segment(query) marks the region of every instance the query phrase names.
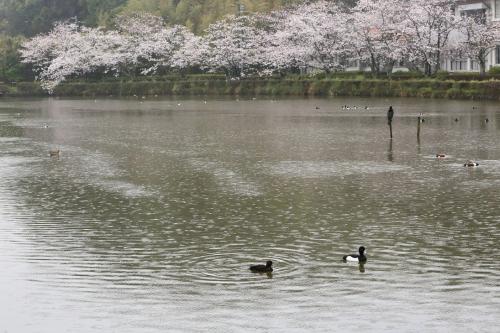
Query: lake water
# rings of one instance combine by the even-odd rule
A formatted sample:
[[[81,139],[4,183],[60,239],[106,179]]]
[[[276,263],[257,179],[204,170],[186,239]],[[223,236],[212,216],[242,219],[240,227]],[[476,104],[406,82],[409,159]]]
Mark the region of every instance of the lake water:
[[[154,100],[67,100],[49,99],[0,101],[0,332],[7,332],[362,332],[494,332],[500,322],[500,261],[497,254],[500,241],[500,103],[437,100],[348,98],[342,99],[230,100],[226,99]],[[367,248],[368,262],[363,266],[341,262],[342,255],[356,252],[361,244]],[[248,266],[271,259],[274,263],[273,275],[250,273]],[[395,107],[394,140],[389,139],[386,112],[389,105]],[[417,113],[424,112],[425,120],[417,141]],[[480,163],[478,168],[462,167],[469,158]],[[50,149],[61,149],[59,158],[49,156]],[[355,110],[342,110],[345,104],[361,106]],[[448,157],[436,160],[435,153],[445,153]]]

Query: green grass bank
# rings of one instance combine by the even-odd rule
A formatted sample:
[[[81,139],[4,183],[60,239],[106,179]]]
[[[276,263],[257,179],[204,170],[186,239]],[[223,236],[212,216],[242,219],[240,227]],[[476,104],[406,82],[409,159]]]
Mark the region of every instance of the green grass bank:
[[[349,96],[372,97],[410,97],[433,98],[487,100],[500,100],[500,80],[493,78],[469,79],[469,77],[437,78],[404,78],[378,79],[352,76],[329,78],[299,76],[280,78],[255,78],[227,81],[223,75],[189,75],[181,76],[150,77],[131,80],[116,79],[68,81],[58,86],[54,92],[55,96],[65,97],[144,96],[171,96],[175,95],[186,96],[234,95],[245,96]],[[15,84],[0,84],[0,92],[2,96],[25,97],[47,96],[38,83],[19,82]]]

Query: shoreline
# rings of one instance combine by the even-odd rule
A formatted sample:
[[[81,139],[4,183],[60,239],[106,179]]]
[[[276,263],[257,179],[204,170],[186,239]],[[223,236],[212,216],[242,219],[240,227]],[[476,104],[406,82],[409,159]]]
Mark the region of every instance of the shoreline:
[[[396,79],[342,78],[325,79],[307,78],[256,78],[228,81],[221,75],[198,75],[190,77],[151,77],[139,80],[123,79],[95,81],[70,81],[63,83],[56,88],[52,96],[59,97],[105,97],[150,96],[213,96],[217,95],[238,96],[286,96],[309,97],[409,97],[426,98],[468,100],[500,100],[500,80],[491,79],[482,81],[472,80],[442,80],[434,78],[410,79],[400,80]],[[51,96],[43,90],[38,82],[21,82],[14,84],[0,84],[0,97],[42,97]]]

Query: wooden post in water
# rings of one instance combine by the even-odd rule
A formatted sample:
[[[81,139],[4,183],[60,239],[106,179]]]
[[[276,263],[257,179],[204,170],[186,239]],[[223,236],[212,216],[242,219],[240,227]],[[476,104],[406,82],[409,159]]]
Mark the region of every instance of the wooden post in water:
[[[394,115],[394,111],[392,107],[393,106],[390,106],[388,111],[387,114],[388,123],[390,131],[390,136],[391,140],[393,138],[392,131],[392,120]]]
[[[393,141],[392,138],[389,142],[388,154],[387,157],[388,155],[388,160],[389,162],[393,162],[394,161],[393,154]]]
[[[417,118],[418,122],[417,127],[417,139],[419,143],[420,141],[420,136],[421,120],[422,120],[421,116],[418,116]]]

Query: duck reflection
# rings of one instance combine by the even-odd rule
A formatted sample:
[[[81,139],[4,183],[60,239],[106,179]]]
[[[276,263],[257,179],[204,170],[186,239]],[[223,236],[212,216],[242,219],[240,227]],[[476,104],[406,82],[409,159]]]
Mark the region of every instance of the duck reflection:
[[[365,273],[365,262],[361,262],[360,264],[359,262],[359,270],[361,273]]]
[[[258,274],[260,277],[261,275],[263,279],[264,275],[267,279],[273,279],[273,273],[271,272],[258,272]]]

